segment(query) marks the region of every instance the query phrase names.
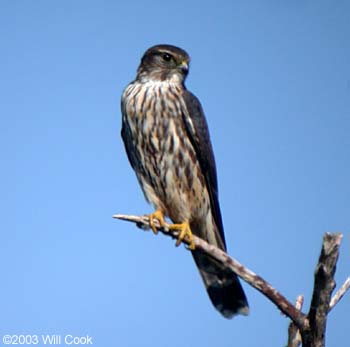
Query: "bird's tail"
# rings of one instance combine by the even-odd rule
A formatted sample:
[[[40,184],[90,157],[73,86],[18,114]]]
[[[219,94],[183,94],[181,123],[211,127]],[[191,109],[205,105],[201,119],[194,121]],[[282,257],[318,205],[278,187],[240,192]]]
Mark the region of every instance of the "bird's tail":
[[[226,318],[231,318],[236,314],[248,315],[249,311],[248,303],[244,292],[237,275],[230,271],[223,269],[218,262],[214,259],[198,250],[193,250],[192,254],[198,268],[207,290],[207,292],[215,308]]]

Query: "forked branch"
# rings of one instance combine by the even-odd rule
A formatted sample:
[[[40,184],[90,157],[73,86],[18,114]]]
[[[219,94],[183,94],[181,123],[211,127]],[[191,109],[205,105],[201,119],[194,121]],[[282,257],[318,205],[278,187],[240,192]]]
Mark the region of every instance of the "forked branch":
[[[260,276],[255,273],[234,259],[230,257],[223,251],[214,246],[209,244],[202,239],[193,235],[195,247],[218,261],[226,268],[237,274],[240,278],[259,291],[278,307],[280,311],[290,318],[292,322],[289,334],[289,346],[297,346],[300,342],[300,336],[298,339],[298,330],[304,347],[322,347],[324,346],[327,315],[349,288],[350,284],[350,279],[347,280],[335,296],[331,300],[331,295],[335,286],[334,277],[342,235],[339,233],[332,234],[326,233],[323,240],[323,244],[321,254],[315,272],[315,281],[311,307],[308,315],[304,314],[301,310],[302,303],[300,298],[295,306],[290,302],[270,284]],[[118,214],[113,216],[115,218],[135,223],[142,229],[149,229],[150,227],[148,216],[140,216],[122,215]],[[169,230],[167,223],[164,227],[160,227],[158,220],[154,219],[154,224],[157,230],[170,237],[177,239],[180,233],[176,230]],[[184,243],[188,245],[189,241],[185,239]]]

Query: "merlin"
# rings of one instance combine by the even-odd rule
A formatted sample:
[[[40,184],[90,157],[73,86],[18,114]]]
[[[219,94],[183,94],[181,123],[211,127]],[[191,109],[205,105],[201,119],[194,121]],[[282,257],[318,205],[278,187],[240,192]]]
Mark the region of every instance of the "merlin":
[[[162,44],[151,47],[145,52],[138,67],[136,79],[127,86],[123,93],[121,102],[122,116],[122,136],[129,161],[136,175],[145,197],[155,207],[155,212],[149,215],[150,225],[155,233],[154,219],[164,226],[166,216],[173,221],[169,228],[179,230],[178,245],[185,239],[189,241],[189,246],[210,298],[216,309],[226,318],[231,318],[236,314],[248,315],[249,310],[247,300],[237,275],[225,269],[211,257],[194,248],[193,234],[226,252],[226,245],[220,208],[218,198],[218,189],[216,167],[207,124],[202,107],[196,96],[186,89],[185,80],[188,74],[190,58],[186,51],[175,46]]]

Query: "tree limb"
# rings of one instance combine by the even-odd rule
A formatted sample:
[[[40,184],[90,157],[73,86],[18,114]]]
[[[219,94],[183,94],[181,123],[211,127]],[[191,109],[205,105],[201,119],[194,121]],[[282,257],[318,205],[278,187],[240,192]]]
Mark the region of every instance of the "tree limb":
[[[210,244],[200,238],[193,235],[195,247],[218,261],[233,272],[235,273],[246,282],[266,296],[271,301],[286,315],[294,322],[299,329],[304,329],[307,325],[306,315],[296,308],[281,294],[265,280],[241,264],[236,260],[228,256],[225,252]],[[113,215],[113,218],[119,219],[136,223],[140,227],[143,229],[149,229],[149,220],[148,216]],[[163,229],[159,225],[158,220],[154,219],[154,223],[157,228],[157,230],[168,236],[176,239],[180,233],[176,230],[169,230],[167,224]],[[187,245],[189,244],[187,240],[184,240]]]
[[[300,332],[298,328],[294,323],[292,320],[291,322],[288,329],[288,347],[296,347],[300,346],[301,342],[302,342]],[[295,305],[296,309],[301,310],[303,305],[304,300],[304,296],[300,294],[297,298],[296,303]]]
[[[334,234],[326,233],[324,236],[321,252],[315,272],[314,287],[310,309],[308,315],[308,319],[310,326],[308,330],[300,330],[304,347],[325,347],[325,337],[327,317],[330,307],[331,295],[335,287],[334,275],[336,270],[336,265],[339,254],[339,249],[342,237],[342,234],[338,233]]]
[[[348,277],[341,287],[340,287],[336,293],[332,298],[329,305],[329,312],[333,309],[336,304],[340,301],[350,287],[350,277]]]
[[[209,244],[202,239],[193,235],[193,239],[196,249],[200,250],[222,264],[223,266],[236,274],[243,280],[259,291],[278,307],[292,321],[289,328],[288,347],[297,347],[300,343],[300,335],[303,347],[324,347],[327,316],[331,309],[338,303],[350,286],[350,279],[349,277],[335,295],[331,298],[332,292],[335,286],[334,276],[338,257],[342,234],[338,233],[331,234],[326,232],[323,239],[322,249],[315,272],[314,287],[310,309],[307,316],[301,310],[303,297],[299,296],[295,306],[265,280],[246,267],[241,264],[236,260],[230,257],[223,251],[214,246]],[[139,227],[143,229],[149,229],[150,227],[148,216],[134,216],[117,214],[112,217],[115,218],[135,223]],[[167,224],[163,227],[160,226],[158,220],[154,218],[153,222],[157,230],[170,237],[177,239],[179,235],[179,231],[175,230],[169,230],[169,225]],[[188,239],[182,242],[189,246]]]

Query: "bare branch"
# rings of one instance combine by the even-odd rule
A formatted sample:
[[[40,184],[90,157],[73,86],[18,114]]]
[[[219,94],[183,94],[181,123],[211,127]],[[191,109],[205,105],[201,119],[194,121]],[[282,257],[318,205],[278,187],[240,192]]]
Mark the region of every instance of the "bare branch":
[[[305,315],[292,304],[281,294],[265,280],[241,264],[236,260],[230,257],[223,251],[199,238],[194,235],[194,239],[195,247],[218,261],[226,268],[237,274],[242,279],[267,297],[271,301],[286,315],[294,322],[299,329],[304,329],[308,327],[308,323]],[[140,227],[144,229],[149,227],[149,220],[148,216],[113,215],[113,218],[119,219],[136,223]],[[176,230],[169,230],[168,225],[163,228],[160,227],[158,221],[154,218],[154,223],[158,230],[168,236],[176,239],[180,233]],[[185,239],[185,242],[188,246],[188,243]]]
[[[304,297],[303,295],[299,295],[297,298],[295,307],[299,310],[301,310],[304,302]]]
[[[292,321],[289,326],[288,331],[288,347],[296,347],[300,346],[302,342],[300,332],[296,325],[295,325],[293,321]],[[296,308],[297,309],[301,311],[303,304],[304,300],[304,296],[300,294],[297,298],[295,306]]]
[[[325,347],[325,336],[327,317],[329,311],[332,291],[334,290],[335,286],[334,276],[336,269],[336,265],[339,254],[339,249],[342,238],[342,234],[338,233],[334,234],[327,233],[324,235],[321,253],[319,259],[315,272],[314,288],[308,317],[310,328],[303,331],[301,328],[301,333],[304,347]]]
[[[307,317],[301,310],[303,302],[303,297],[299,296],[295,306],[265,280],[218,248],[193,235],[193,239],[196,249],[203,252],[217,261],[225,268],[237,274],[240,278],[259,291],[278,307],[280,311],[290,318],[292,322],[289,327],[288,347],[296,347],[300,345],[300,335],[303,347],[325,347],[325,335],[327,315],[331,309],[335,306],[350,287],[350,278],[347,279],[343,285],[331,300],[331,295],[335,285],[334,277],[342,235],[325,233],[322,248],[318,263],[315,272],[314,289],[310,309]],[[148,216],[113,215],[113,217],[119,219],[135,223],[142,229],[150,229]],[[169,230],[169,225],[167,224],[162,228],[159,224],[158,220],[154,219],[154,224],[157,230],[168,236],[177,239],[179,235],[179,231],[175,230]],[[185,239],[183,243],[189,245],[189,241]]]
[[[340,301],[350,287],[350,278],[349,276],[346,280],[336,293],[332,298],[329,305],[329,312],[334,308],[336,304]]]

